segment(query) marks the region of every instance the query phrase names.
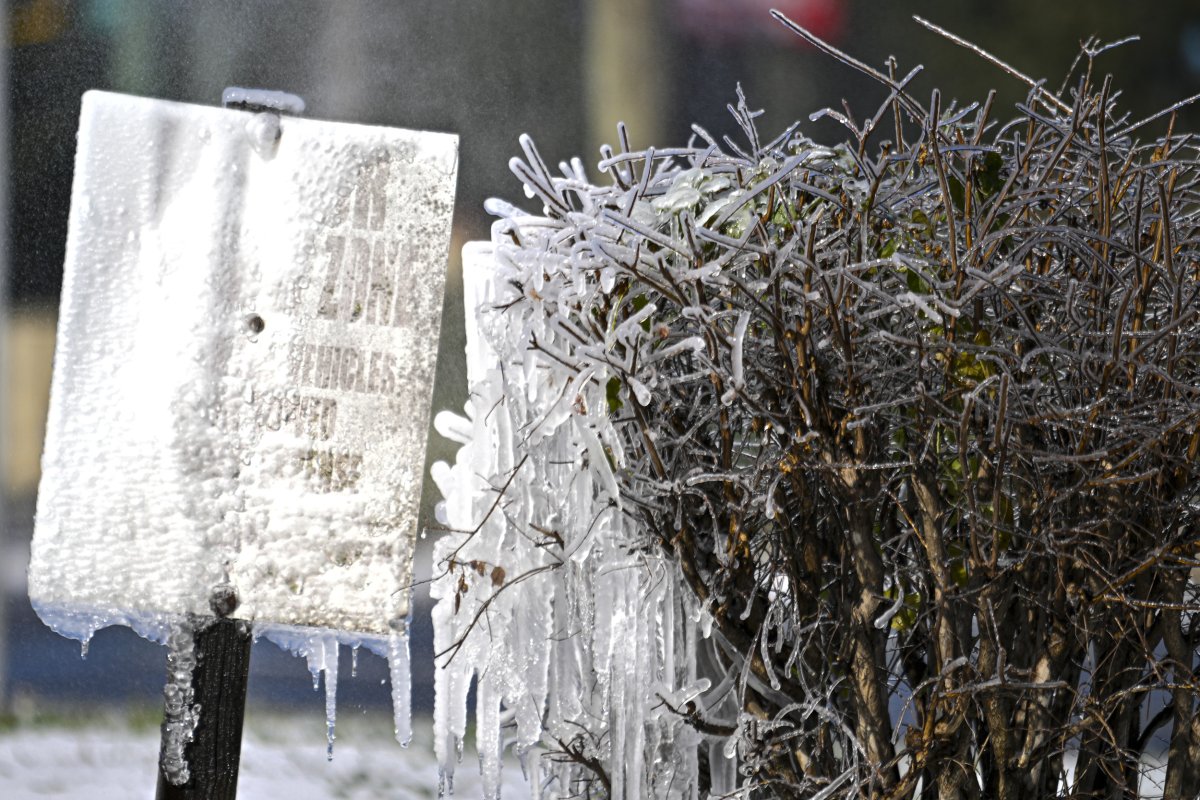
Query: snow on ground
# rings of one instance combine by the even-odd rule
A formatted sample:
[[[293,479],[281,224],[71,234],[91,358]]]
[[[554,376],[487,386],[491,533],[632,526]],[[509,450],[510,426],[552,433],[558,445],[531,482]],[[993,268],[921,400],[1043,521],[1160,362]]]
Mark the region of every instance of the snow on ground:
[[[437,797],[437,773],[429,721],[414,720],[414,739],[409,749],[400,748],[381,719],[339,722],[334,761],[326,761],[323,721],[306,715],[276,715],[249,720],[244,734],[238,800],[324,800],[331,798],[350,800],[412,800]],[[82,726],[36,725],[0,731],[0,798],[7,800],[41,800],[45,798],[144,800],[154,796],[159,735],[156,728],[98,719]],[[468,748],[456,775],[455,797],[481,798],[478,764],[473,749]],[[503,797],[522,798],[531,796],[518,764],[505,763]]]

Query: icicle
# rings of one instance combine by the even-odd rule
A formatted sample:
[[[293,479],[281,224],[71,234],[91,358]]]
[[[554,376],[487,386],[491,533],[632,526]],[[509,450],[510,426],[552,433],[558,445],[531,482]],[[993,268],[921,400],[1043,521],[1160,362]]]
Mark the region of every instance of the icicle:
[[[81,640],[80,645],[80,654],[82,660],[86,660],[88,654],[90,642],[90,637],[85,639]]]
[[[726,744],[718,740],[711,740],[709,744],[709,751],[711,794],[721,796],[732,793],[736,787],[736,761],[733,756],[725,754]],[[731,741],[736,737],[730,737]]]
[[[454,796],[454,787],[453,770],[446,771],[439,766],[438,774],[439,778],[438,785],[438,798],[448,798]]]
[[[336,633],[319,629],[281,625],[263,625],[256,630],[278,646],[294,655],[305,659],[312,678],[314,691],[319,690],[322,672],[325,678],[327,755],[331,759],[335,736],[336,706],[336,688],[338,673],[339,641]]]
[[[325,638],[323,642],[324,658],[323,670],[324,674],[327,735],[327,759],[332,761],[335,736],[336,706],[336,692],[338,672],[339,645],[335,637],[331,636]]]
[[[751,316],[747,310],[740,313],[736,324],[733,336],[730,342],[732,349],[731,363],[732,369],[732,381],[734,389],[740,390],[745,387],[744,372],[744,348],[745,336]]]
[[[451,782],[449,787],[452,794],[453,762],[449,752],[451,748],[451,719],[455,713],[454,705],[457,699],[452,690],[456,681],[459,664],[457,660],[451,660],[447,663],[437,663],[434,677],[435,685],[434,728],[434,753],[438,769],[439,798],[446,796],[448,777]],[[456,589],[452,581],[434,583],[431,592],[439,600],[432,613],[434,628],[434,642],[435,652],[444,652],[452,646],[456,636],[455,619],[444,593],[448,591],[452,597]],[[439,542],[437,552],[441,553],[452,544],[446,540]]]
[[[608,647],[610,651],[608,662],[603,669],[612,677],[609,689],[609,723],[612,739],[609,767],[613,795],[618,798],[625,797],[625,771],[626,739],[631,733],[625,717],[631,706],[627,692],[628,677],[626,673],[630,645],[636,646],[636,635],[631,638],[629,628],[637,622],[628,618],[626,614],[627,602],[624,595],[625,591],[624,571],[612,571],[605,582],[612,586],[612,607],[614,611],[606,627]]]
[[[306,639],[302,639],[292,644],[293,652],[305,657],[313,680],[314,691],[319,690],[321,676],[324,672],[326,701],[327,758],[332,760],[335,721],[336,715],[336,687],[339,644],[334,634],[321,634],[310,630]]]
[[[476,714],[476,748],[479,756],[484,800],[499,800],[500,792],[501,748],[500,743],[500,695],[493,678],[489,675],[481,679],[477,685]]]
[[[352,669],[351,674],[352,679],[356,678],[357,672],[358,655],[359,649],[359,644],[355,643],[352,647],[351,656],[351,665]]]
[[[650,648],[647,626],[644,615],[639,613],[640,598],[637,593],[637,573],[628,569],[626,581],[632,584],[627,588],[630,616],[633,621],[634,634],[626,645],[625,679],[630,683],[626,692],[627,715],[625,723],[628,733],[622,768],[625,773],[625,790],[628,797],[644,797],[642,784],[645,749],[645,712],[648,704],[644,693],[649,676],[645,674]]]
[[[389,637],[388,648],[388,661],[391,684],[394,726],[395,737],[402,747],[408,747],[412,738],[411,723],[411,685],[409,643],[406,631],[394,630]]]
[[[477,675],[476,734],[485,797],[498,792],[502,728],[515,722],[514,746],[535,797],[571,795],[586,776],[578,764],[537,759],[539,742],[574,741],[607,767],[614,799],[658,795],[680,800],[697,800],[698,747],[710,744],[677,715],[659,708],[658,695],[704,708],[710,682],[697,676],[697,652],[710,632],[713,618],[676,585],[675,566],[636,547],[640,536],[621,511],[625,490],[617,478],[627,466],[623,441],[610,418],[609,379],[619,372],[625,402],[650,403],[661,386],[650,363],[706,350],[705,342],[694,335],[654,362],[649,346],[663,343],[664,333],[645,338],[640,325],[656,313],[647,305],[631,318],[611,320],[612,338],[645,345],[637,369],[600,348],[569,365],[555,359],[578,356],[569,316],[560,314],[564,298],[585,303],[619,277],[625,263],[651,255],[582,246],[568,251],[558,246],[563,222],[516,214],[494,227],[494,243],[464,248],[469,400],[465,416],[440,416],[439,428],[462,444],[453,464],[438,463],[432,475],[445,500],[438,517],[450,531],[435,546],[434,564],[441,574],[433,583],[435,652],[446,654],[437,664],[434,726],[440,797],[450,795],[466,722],[466,696]],[[646,163],[646,191],[658,191],[659,174]],[[605,202],[600,196],[570,194],[582,207]],[[496,513],[497,492],[503,490],[503,513]],[[735,324],[745,338],[749,317]],[[535,168],[539,183],[554,180]]]

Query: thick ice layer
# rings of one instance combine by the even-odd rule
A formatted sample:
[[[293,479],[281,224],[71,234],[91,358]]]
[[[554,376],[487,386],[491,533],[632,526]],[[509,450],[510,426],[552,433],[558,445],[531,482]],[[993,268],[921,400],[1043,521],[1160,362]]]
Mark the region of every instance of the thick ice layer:
[[[174,623],[174,617],[164,614],[134,614],[116,609],[83,609],[44,604],[35,601],[33,606],[40,619],[59,635],[80,641],[85,650],[90,640],[98,630],[114,625],[124,625],[131,628],[145,639],[160,644],[166,645]]]
[[[314,121],[89,92],[83,102],[56,357],[29,580],[30,597],[52,626],[82,639],[103,624],[124,623],[148,630],[162,615],[208,614],[211,588],[230,583],[241,601],[233,616],[257,621],[389,635],[392,622],[406,616],[408,593],[456,171],[456,140],[453,136]]]
[[[451,794],[472,680],[476,682],[476,734],[485,797],[499,796],[501,752],[512,746],[530,774],[534,797],[575,796],[595,774],[581,764],[597,764],[608,779],[613,798],[697,798],[698,748],[710,745],[683,721],[686,707],[701,708],[710,682],[697,676],[696,655],[709,644],[698,629],[699,613],[692,598],[678,586],[673,566],[638,545],[638,535],[622,512],[614,471],[622,466],[621,448],[608,420],[607,375],[599,366],[565,370],[555,357],[572,334],[554,326],[538,306],[545,293],[563,291],[561,276],[583,271],[578,262],[552,252],[559,223],[543,217],[515,217],[494,227],[492,244],[472,243],[463,250],[470,400],[463,416],[441,413],[435,421],[441,434],[462,443],[454,464],[436,464],[433,475],[446,501],[439,512],[452,532],[436,545],[433,586],[435,651],[441,654],[436,675],[435,746],[446,793]],[[715,740],[718,779],[728,778],[735,762],[722,756],[723,739]],[[492,206],[514,216],[511,206]]]
[[[162,724],[162,742],[160,750],[160,767],[163,774],[171,785],[183,785],[189,781],[190,771],[184,748],[191,742],[199,719],[200,709],[194,702],[193,671],[196,667],[195,630],[190,623],[179,621],[172,625],[167,641],[167,679],[164,689],[164,720]]]

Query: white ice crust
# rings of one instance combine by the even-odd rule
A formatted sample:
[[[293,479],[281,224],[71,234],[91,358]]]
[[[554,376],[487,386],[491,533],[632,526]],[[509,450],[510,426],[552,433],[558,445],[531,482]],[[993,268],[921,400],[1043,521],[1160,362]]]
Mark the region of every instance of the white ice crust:
[[[302,114],[305,109],[305,104],[302,98],[296,95],[282,91],[239,87],[228,87],[223,90],[222,97],[222,102],[225,107],[242,105],[251,106],[261,109],[270,109],[284,113],[295,115]]]
[[[434,420],[439,433],[462,444],[453,463],[437,462],[432,473],[445,500],[438,512],[450,531],[436,543],[431,590],[436,653],[434,732],[442,795],[452,795],[467,729],[469,688],[475,683],[475,732],[484,799],[497,800],[501,792],[503,751],[510,746],[520,760],[534,798],[578,796],[595,774],[581,763],[597,764],[610,782],[605,796],[625,800],[649,797],[698,800],[699,748],[713,747],[710,789],[714,798],[736,789],[736,759],[724,755],[725,738],[705,739],[687,723],[680,709],[725,713],[726,709],[702,706],[711,683],[698,668],[712,619],[680,582],[669,560],[639,544],[639,533],[623,510],[615,473],[625,459],[608,413],[606,373],[568,370],[551,355],[565,347],[571,332],[554,328],[536,305],[516,303],[522,290],[532,297],[563,288],[549,278],[573,269],[584,277],[586,253],[572,263],[548,246],[562,227],[557,221],[509,210],[493,228],[492,242],[470,242],[463,251],[469,401],[462,416],[443,410]]]
[[[162,641],[172,619],[208,613],[212,587],[231,583],[241,601],[233,616],[254,621],[257,630],[290,625],[338,631],[342,643],[370,640],[383,650],[406,616],[457,164],[456,136],[326,122],[88,92],[82,109],[54,374],[29,578],[30,599],[52,628],[83,639],[107,624],[124,623]]]

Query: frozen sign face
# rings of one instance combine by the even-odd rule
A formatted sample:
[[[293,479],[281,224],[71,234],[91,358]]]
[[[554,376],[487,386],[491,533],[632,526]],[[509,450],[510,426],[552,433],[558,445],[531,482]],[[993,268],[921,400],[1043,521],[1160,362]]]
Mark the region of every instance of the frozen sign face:
[[[29,582],[31,598],[45,620],[62,633],[82,638],[103,625],[124,621],[152,637],[168,616],[209,613],[213,595],[237,595],[235,616],[273,625],[311,626],[383,637],[406,615],[457,163],[455,136],[289,118],[91,92],[83,101],[57,351]]]

